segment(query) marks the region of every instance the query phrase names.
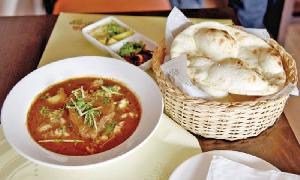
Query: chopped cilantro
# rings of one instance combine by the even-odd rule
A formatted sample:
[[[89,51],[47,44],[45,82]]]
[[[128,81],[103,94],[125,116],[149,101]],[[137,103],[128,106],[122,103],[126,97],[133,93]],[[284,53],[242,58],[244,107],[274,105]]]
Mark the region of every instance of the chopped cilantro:
[[[110,23],[106,25],[105,24],[105,28],[104,26],[106,33],[107,31],[108,36],[111,37],[115,35],[119,34],[126,31],[126,29],[122,27],[118,24],[114,22],[113,22],[111,23]]]
[[[71,98],[69,103],[66,106],[66,108],[71,109],[75,109],[77,112],[79,116],[84,117],[84,124],[88,125],[89,127],[93,127],[97,130],[96,120],[96,116],[99,116],[101,113],[100,109],[101,107],[94,108],[92,102],[85,99],[85,93],[82,86],[80,88],[73,91],[72,92],[72,93],[75,97],[75,99]]]
[[[134,54],[138,54],[144,47],[145,46],[143,42],[127,42],[120,48],[119,55],[123,57],[128,56],[130,56]]]
[[[64,111],[63,109],[50,110],[48,107],[44,106],[40,109],[40,113],[43,117],[48,118],[49,118],[51,122],[55,122],[53,123],[60,122],[58,121],[62,118]]]
[[[123,95],[119,92],[120,88],[119,86],[101,86],[102,89],[97,92],[97,95],[100,96],[111,97],[113,95]]]
[[[104,132],[105,135],[109,135],[114,129],[117,124],[117,122],[116,121],[112,121],[112,122],[106,124]]]
[[[104,105],[109,104],[110,100],[110,98],[106,96],[105,96],[103,100],[103,104],[106,104]]]

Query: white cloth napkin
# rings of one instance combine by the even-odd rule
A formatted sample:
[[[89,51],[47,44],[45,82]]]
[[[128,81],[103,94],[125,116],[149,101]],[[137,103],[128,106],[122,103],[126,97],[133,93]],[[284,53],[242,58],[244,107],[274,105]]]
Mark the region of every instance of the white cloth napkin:
[[[207,180],[300,180],[300,176],[293,174],[277,171],[272,170],[268,171],[263,171],[252,168],[245,165],[225,158],[221,156],[214,156],[209,169],[207,177]]]

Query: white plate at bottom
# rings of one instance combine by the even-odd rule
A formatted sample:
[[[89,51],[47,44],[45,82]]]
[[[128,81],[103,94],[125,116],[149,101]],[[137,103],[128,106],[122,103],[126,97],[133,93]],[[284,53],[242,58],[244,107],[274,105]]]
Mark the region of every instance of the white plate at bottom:
[[[192,157],[183,162],[181,165],[179,165],[171,175],[169,179],[170,180],[205,180],[209,169],[212,158],[216,155],[221,156],[236,162],[241,163],[252,168],[253,168],[264,171],[270,170],[281,171],[266,161],[259,158],[255,156],[247,154],[242,152],[226,150],[214,150],[216,151],[211,151],[199,154]]]

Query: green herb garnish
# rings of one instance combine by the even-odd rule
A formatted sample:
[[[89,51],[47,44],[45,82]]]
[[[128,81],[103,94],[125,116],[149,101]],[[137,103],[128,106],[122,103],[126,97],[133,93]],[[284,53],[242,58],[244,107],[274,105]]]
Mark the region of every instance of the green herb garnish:
[[[101,113],[100,108],[101,110],[101,107],[93,108],[93,103],[90,101],[85,100],[85,93],[82,86],[80,88],[73,91],[72,92],[72,93],[75,97],[75,99],[71,98],[69,103],[66,106],[66,108],[71,109],[75,109],[79,115],[79,116],[84,117],[84,124],[88,125],[90,127],[94,127],[96,130],[97,132],[96,116],[99,116]]]
[[[104,29],[106,33],[107,33],[109,38],[114,36],[115,35],[119,34],[126,31],[126,29],[122,27],[118,24],[114,22],[113,22],[111,23],[110,23],[104,26]]]
[[[51,110],[47,107],[46,106],[42,106],[41,110],[40,108],[40,113],[43,117],[48,118],[49,118],[51,122],[55,122],[53,123],[60,122],[58,121],[62,118],[64,111],[63,109]]]
[[[54,132],[56,135],[63,136],[68,136],[69,134],[66,129],[66,126],[63,126],[54,130],[56,131]]]
[[[119,55],[123,57],[127,56],[131,56],[139,53],[144,48],[145,44],[142,42],[127,42],[120,48]]]
[[[104,105],[109,104],[110,101],[109,97],[104,97],[103,100],[103,104],[106,104]]]
[[[47,107],[45,106],[42,106],[41,110],[40,108],[40,114],[45,117],[47,117],[49,115],[50,111],[51,110]]]
[[[105,126],[104,135],[109,135],[114,129],[117,124],[117,122],[115,121],[113,121],[109,123]]]
[[[97,131],[97,125],[95,119],[96,119],[95,117],[100,115],[100,111],[98,109],[94,108],[92,109],[90,109],[85,112],[84,113],[84,124],[86,124],[91,127],[94,126],[94,127]]]
[[[106,86],[108,87],[104,86],[101,86],[102,90],[100,90],[99,95],[107,97],[111,97],[113,95],[122,95],[119,91],[120,88],[116,86]]]
[[[83,91],[83,86],[81,86],[81,87],[72,91],[72,94],[77,98],[75,99],[80,99],[85,98],[84,89]]]
[[[123,95],[119,92],[120,88],[119,86],[101,86],[102,89],[97,91],[96,94],[96,96],[101,96],[105,97],[103,99],[103,103],[104,105],[109,104],[110,100],[110,99],[112,96],[113,95]]]

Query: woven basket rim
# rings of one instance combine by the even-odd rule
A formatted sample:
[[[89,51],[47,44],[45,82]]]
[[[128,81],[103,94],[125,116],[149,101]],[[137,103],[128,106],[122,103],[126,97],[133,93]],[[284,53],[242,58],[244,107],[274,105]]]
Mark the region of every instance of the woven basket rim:
[[[275,98],[272,97],[276,94],[265,96],[264,95],[265,99],[260,99],[258,98],[254,100],[227,102],[223,102],[215,100],[208,100],[196,97],[193,97],[185,94],[164,75],[160,67],[162,63],[166,53],[165,39],[161,40],[157,48],[155,49],[153,58],[152,59],[152,68],[154,72],[155,76],[155,78],[165,82],[171,87],[175,90],[175,91],[178,96],[176,97],[182,99],[185,101],[199,101],[200,104],[219,105],[230,107],[231,106],[237,106],[250,105],[250,104],[254,105],[268,101],[275,101],[278,99],[283,97],[285,95],[281,95]],[[290,54],[286,52],[284,48],[277,43],[274,39],[270,38],[267,42],[270,46],[280,54],[281,59],[284,60],[286,59],[281,57],[285,55],[291,62],[292,60],[292,67],[287,69],[291,69],[294,72],[291,77],[287,75],[290,72],[286,72],[286,68],[284,68],[286,75],[286,80],[285,85],[281,90],[285,87],[290,83],[294,85],[297,85],[298,77],[297,72],[296,63],[294,59]],[[284,63],[284,67],[286,63],[287,62]],[[158,52],[161,51],[163,52]]]

